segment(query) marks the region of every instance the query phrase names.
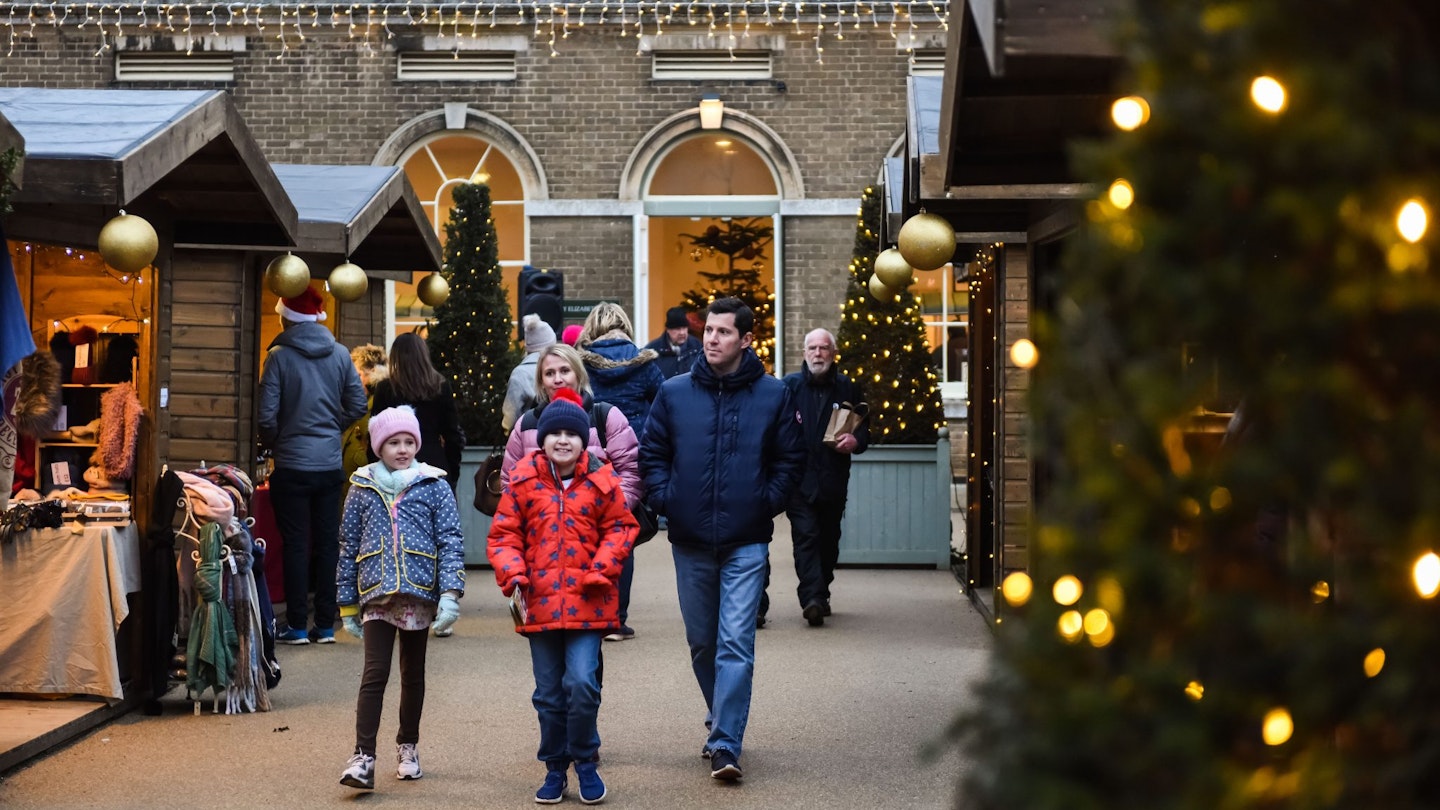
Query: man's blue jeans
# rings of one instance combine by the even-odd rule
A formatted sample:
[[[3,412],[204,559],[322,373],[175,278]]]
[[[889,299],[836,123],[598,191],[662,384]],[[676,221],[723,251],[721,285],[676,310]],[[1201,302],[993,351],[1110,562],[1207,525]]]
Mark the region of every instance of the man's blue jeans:
[[[750,707],[755,656],[756,618],[768,560],[768,543],[754,543],[722,551],[672,545],[680,607],[692,658],[692,667],[706,702],[711,731],[706,745],[711,749],[726,749],[739,758]]]
[[[535,685],[532,702],[538,714],[540,729],[540,745],[536,757],[547,764],[547,770],[564,770],[572,762],[589,762],[596,758],[600,743],[597,723],[600,694],[598,671],[602,631],[552,630],[529,634]]]

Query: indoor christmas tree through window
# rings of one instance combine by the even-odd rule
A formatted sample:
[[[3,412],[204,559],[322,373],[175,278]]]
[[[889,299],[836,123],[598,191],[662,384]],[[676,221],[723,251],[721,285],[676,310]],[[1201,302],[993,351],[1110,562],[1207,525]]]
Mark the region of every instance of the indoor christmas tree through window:
[[[774,239],[770,218],[757,217],[753,218],[733,218],[712,224],[701,234],[680,234],[692,244],[691,258],[698,262],[723,256],[724,269],[717,272],[701,271],[697,274],[710,284],[683,293],[681,304],[690,312],[702,312],[717,298],[736,297],[750,307],[755,317],[753,349],[767,368],[772,367],[775,341],[774,320],[774,296],[760,278],[760,273],[767,268],[767,249]]]

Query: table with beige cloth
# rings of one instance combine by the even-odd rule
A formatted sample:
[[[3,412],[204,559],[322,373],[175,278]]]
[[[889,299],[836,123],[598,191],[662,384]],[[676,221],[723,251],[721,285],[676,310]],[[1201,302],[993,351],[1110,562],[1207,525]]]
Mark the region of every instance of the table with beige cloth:
[[[133,523],[122,526],[90,526],[77,533],[73,528],[38,529],[17,533],[14,543],[0,546],[0,584],[6,602],[0,610],[0,693],[84,694],[116,699],[123,697],[118,664],[116,631],[129,612],[126,594],[139,591],[141,582],[138,534]]]

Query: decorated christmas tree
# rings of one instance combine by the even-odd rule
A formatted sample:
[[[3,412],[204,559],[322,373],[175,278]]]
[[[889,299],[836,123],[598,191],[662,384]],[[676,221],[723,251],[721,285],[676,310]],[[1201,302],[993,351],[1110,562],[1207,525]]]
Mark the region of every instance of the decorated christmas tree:
[[[773,240],[773,229],[768,218],[751,218],[733,218],[710,225],[702,234],[680,234],[690,240],[693,250],[692,256],[697,262],[709,257],[722,257],[723,269],[715,272],[699,271],[699,275],[708,282],[705,286],[683,292],[681,304],[690,312],[703,312],[714,299],[733,296],[741,300],[754,312],[755,323],[753,348],[767,367],[772,367],[774,344],[774,297],[759,275],[766,268],[767,248]]]
[[[862,387],[870,412],[870,433],[872,444],[933,444],[944,418],[936,377],[930,358],[918,301],[907,289],[892,300],[878,301],[868,291],[875,258],[880,249],[878,237],[882,201],[875,188],[869,186],[863,191],[842,317],[837,339],[839,367]]]
[[[1013,573],[1001,588],[1009,607],[997,631],[994,667],[976,709],[957,723],[972,762],[960,794],[967,808],[1440,808],[1440,682],[1434,660],[1440,625],[1440,329],[1440,265],[1428,220],[1440,195],[1440,5],[1424,0],[1355,5],[1275,0],[1267,3],[1137,3],[1124,21],[1131,69],[1113,138],[1079,151],[1081,173],[1101,190],[1059,266],[1055,311],[1037,314],[1033,400],[1037,446],[1050,473],[1032,538],[1030,577]]]
[[[501,409],[510,373],[521,358],[511,342],[512,327],[508,295],[503,285],[496,232],[491,215],[491,198],[487,184],[459,184],[453,190],[454,203],[446,229],[444,277],[451,287],[448,299],[435,308],[436,321],[430,327],[428,341],[436,368],[451,382],[468,444],[493,446],[504,443],[506,437],[501,427]]]

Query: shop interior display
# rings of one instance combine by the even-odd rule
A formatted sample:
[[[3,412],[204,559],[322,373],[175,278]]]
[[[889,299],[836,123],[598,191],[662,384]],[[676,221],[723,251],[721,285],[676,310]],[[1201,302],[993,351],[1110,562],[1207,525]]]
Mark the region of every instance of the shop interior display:
[[[111,316],[76,316],[53,322],[49,349],[59,362],[62,380],[60,413],[50,430],[35,441],[33,489],[43,497],[58,493],[72,497],[91,495],[128,496],[142,411],[134,386],[139,352],[137,324]]]

